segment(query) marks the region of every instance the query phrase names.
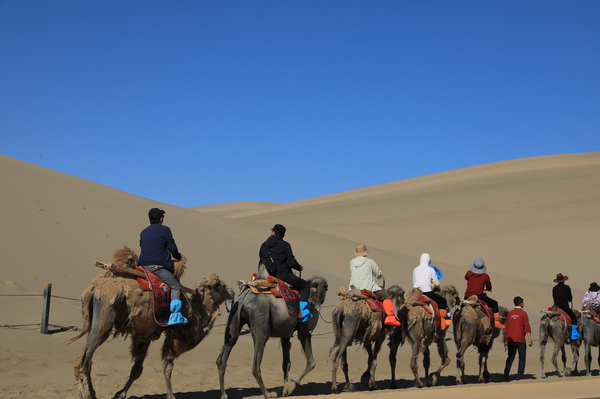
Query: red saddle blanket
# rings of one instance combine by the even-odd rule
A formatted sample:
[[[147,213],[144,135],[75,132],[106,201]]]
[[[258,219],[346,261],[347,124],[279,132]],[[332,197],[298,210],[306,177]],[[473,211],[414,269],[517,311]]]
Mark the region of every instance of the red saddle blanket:
[[[153,312],[156,323],[163,327],[166,327],[170,316],[170,301],[171,289],[157,276],[153,273],[145,269],[141,268],[145,273],[147,277],[149,286],[152,292]]]
[[[489,318],[490,322],[490,326],[493,330],[495,327],[495,321],[493,311],[491,307],[484,301],[480,299],[478,299],[480,306],[481,311]]]
[[[301,317],[301,312],[299,306],[299,300],[300,296],[298,291],[282,280],[271,276],[269,276],[266,280],[262,280],[272,284],[276,280],[277,284],[277,288],[271,288],[265,287],[263,290],[262,287],[250,286],[253,292],[258,293],[272,293],[275,297],[284,299],[289,314],[297,317]],[[257,273],[253,273],[250,281],[260,282],[261,280],[255,280]]]
[[[377,311],[382,312],[383,310],[383,304],[377,296],[369,290],[363,289],[361,292],[362,295],[366,297],[365,300],[369,306],[372,311]]]
[[[436,302],[432,300],[428,297],[424,295],[421,295],[418,301],[426,304],[431,305],[431,307],[427,306],[423,306],[423,307],[427,312],[431,314],[433,308],[433,313],[437,329],[441,329],[441,317],[440,315],[438,306]]]
[[[565,322],[566,326],[566,330],[567,329],[570,331],[572,325],[572,321],[569,315],[559,308],[550,307],[549,306],[548,311],[553,311],[559,313],[560,313],[559,319]]]

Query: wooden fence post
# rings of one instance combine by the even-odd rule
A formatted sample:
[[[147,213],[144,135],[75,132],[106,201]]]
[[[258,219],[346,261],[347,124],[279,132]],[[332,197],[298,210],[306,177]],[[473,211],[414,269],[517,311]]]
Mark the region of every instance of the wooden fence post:
[[[43,304],[41,324],[40,332],[43,334],[48,334],[48,326],[49,318],[50,304],[52,284],[50,283],[45,283],[44,286],[43,300]]]

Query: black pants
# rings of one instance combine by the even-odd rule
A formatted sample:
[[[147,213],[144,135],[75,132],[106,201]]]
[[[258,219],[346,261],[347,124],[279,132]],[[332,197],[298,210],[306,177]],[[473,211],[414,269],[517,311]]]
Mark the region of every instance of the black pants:
[[[429,291],[431,292],[423,293],[423,294],[431,299],[437,303],[439,309],[443,309],[447,310],[448,308],[446,299],[444,297],[434,293],[433,291]]]
[[[490,298],[484,293],[477,296],[480,300],[484,301],[488,306],[492,308],[493,313],[499,313],[499,311],[498,302],[493,299]],[[463,299],[468,300],[468,296]]]
[[[508,342],[507,346],[508,352],[508,357],[506,361],[505,369],[504,374],[507,375],[510,373],[510,370],[517,353],[518,352],[519,357],[517,377],[519,379],[523,379],[524,375],[526,360],[526,344],[518,342]]]
[[[558,307],[566,313],[568,314],[571,319],[572,325],[577,325],[578,323],[577,317],[570,307],[567,306],[563,307]]]
[[[310,287],[307,281],[300,278],[291,272],[286,274],[278,274],[276,277],[284,281],[299,291],[300,297],[300,301],[304,302],[308,302],[310,291]]]

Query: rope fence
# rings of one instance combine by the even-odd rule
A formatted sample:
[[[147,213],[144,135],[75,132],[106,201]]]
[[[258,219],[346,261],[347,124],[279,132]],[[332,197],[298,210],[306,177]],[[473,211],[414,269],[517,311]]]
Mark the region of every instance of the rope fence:
[[[47,282],[44,286],[44,292],[41,294],[0,294],[3,297],[42,297],[42,314],[40,323],[4,325],[0,325],[0,328],[13,329],[27,327],[35,327],[40,326],[40,332],[43,334],[49,334],[49,326],[60,329],[60,331],[75,331],[79,330],[79,327],[71,326],[67,327],[49,324],[50,301],[52,297],[65,300],[79,301],[79,298],[75,298],[60,296],[52,296],[51,292],[52,290],[52,284]]]

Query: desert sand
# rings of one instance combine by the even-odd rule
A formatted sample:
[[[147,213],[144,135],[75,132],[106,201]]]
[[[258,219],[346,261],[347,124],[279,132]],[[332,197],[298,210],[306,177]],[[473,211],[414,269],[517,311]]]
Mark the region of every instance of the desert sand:
[[[538,338],[539,312],[552,304],[551,290],[556,273],[568,275],[576,307],[592,281],[600,281],[597,271],[600,216],[600,152],[519,159],[462,169],[285,204],[244,202],[186,209],[147,199],[0,155],[0,205],[3,210],[0,245],[2,256],[0,331],[0,398],[77,398],[72,365],[85,344],[85,339],[64,346],[82,324],[78,296],[101,270],[93,266],[96,260],[108,262],[115,251],[126,245],[139,252],[139,233],[147,224],[147,209],[156,206],[166,210],[165,224],[172,229],[179,248],[188,257],[188,269],[181,282],[190,287],[207,273],[218,273],[231,287],[255,271],[259,246],[267,237],[274,222],[285,224],[288,230],[286,237],[304,268],[303,278],[318,274],[329,281],[329,292],[312,342],[318,366],[304,379],[295,396],[330,395],[331,366],[327,355],[333,341],[329,323],[339,287],[348,285],[348,263],[358,242],[366,243],[372,257],[385,273],[386,283],[410,288],[412,272],[422,251],[430,253],[434,264],[445,273],[441,284],[453,284],[463,293],[466,283],[463,278],[470,262],[477,257],[485,259],[499,304],[512,309],[512,297],[521,295],[532,324],[534,346],[528,349],[527,379],[505,383],[501,379],[506,355],[498,339],[488,360],[493,382],[477,385],[477,352],[469,349],[466,356],[466,371],[469,385],[455,386],[455,345],[448,333],[451,363],[444,371],[437,387],[415,389],[408,365],[408,348],[400,348],[397,372],[400,389],[391,390],[387,346],[380,353],[377,372],[379,391],[367,391],[358,382],[366,364],[366,353],[355,344],[349,351],[350,376],[359,392],[341,394],[348,399],[366,395],[379,397],[439,397],[459,398],[464,396],[587,398],[600,396],[599,365],[593,362],[593,376],[557,377],[547,355],[548,379],[540,379]],[[223,339],[227,313],[223,314],[206,340],[176,361],[172,385],[178,398],[220,398],[216,361]],[[127,340],[113,339],[101,346],[94,356],[93,376],[98,398],[111,398],[124,384],[131,366]],[[251,373],[252,352],[250,335],[242,335],[230,358],[226,378],[229,398],[263,397]],[[151,346],[143,374],[128,392],[131,398],[162,398],[166,393],[159,355],[161,339]],[[263,379],[272,392],[279,393],[282,385],[281,350],[277,340],[270,340],[262,367]],[[53,283],[49,335],[39,334],[44,283]],[[305,365],[298,341],[293,341],[291,377],[295,377]],[[432,367],[436,367],[440,358],[432,352]],[[599,357],[594,347],[592,357]]]

